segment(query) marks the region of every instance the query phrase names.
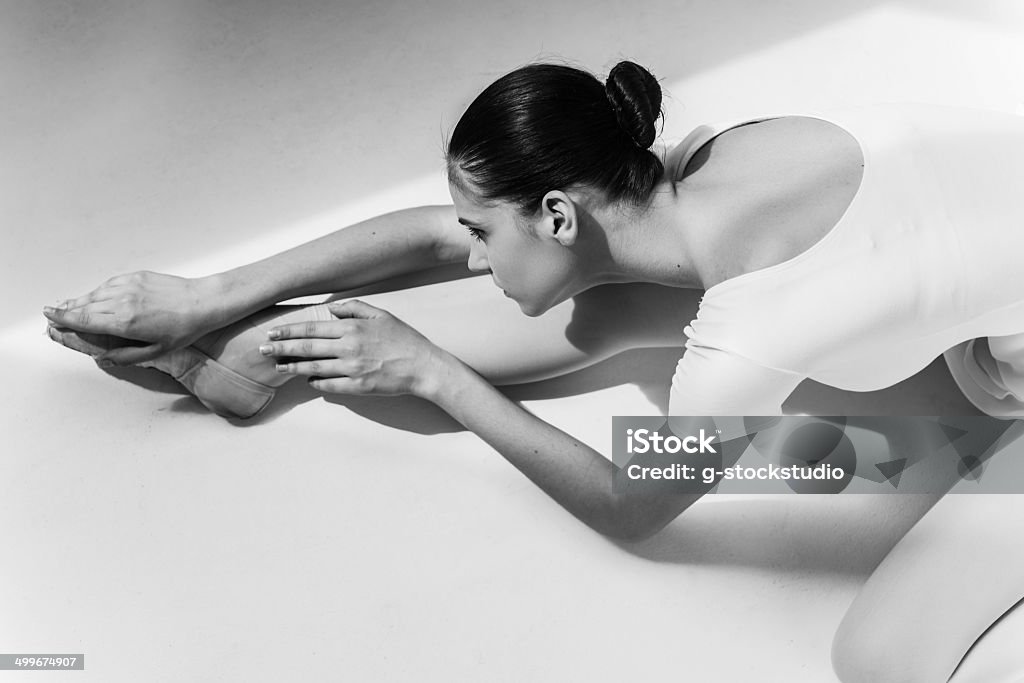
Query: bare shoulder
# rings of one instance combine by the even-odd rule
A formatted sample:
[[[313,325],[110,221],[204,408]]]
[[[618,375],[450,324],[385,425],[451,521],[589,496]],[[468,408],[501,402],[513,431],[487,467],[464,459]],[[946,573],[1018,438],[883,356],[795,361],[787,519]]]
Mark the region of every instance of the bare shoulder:
[[[836,124],[818,118],[803,116],[786,116],[745,124],[729,129],[714,137],[694,153],[685,166],[679,169],[676,179],[706,182],[731,182],[755,175],[764,180],[768,178],[764,173],[789,167],[808,168],[808,164],[814,164],[818,169],[831,164],[823,163],[833,159],[846,164],[860,157],[859,143],[851,134]]]
[[[799,116],[787,116],[744,125],[722,132],[697,151],[682,170],[679,180],[699,190],[701,214],[713,230],[714,250],[723,262],[711,265],[713,283],[779,263],[797,255],[821,239],[838,221],[856,193],[863,175],[863,157],[858,140],[840,126],[818,118]]]

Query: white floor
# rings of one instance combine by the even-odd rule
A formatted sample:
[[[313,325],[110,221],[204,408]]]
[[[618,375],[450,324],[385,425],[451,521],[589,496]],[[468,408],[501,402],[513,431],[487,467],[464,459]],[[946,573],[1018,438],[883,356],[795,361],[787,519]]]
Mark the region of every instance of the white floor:
[[[497,75],[536,57],[559,55],[601,72],[625,56],[650,66],[668,90],[666,136],[681,136],[700,122],[860,102],[903,100],[963,104],[1024,113],[1024,9],[1012,0],[868,2],[657,0],[645,3],[297,2],[44,2],[5,0],[0,9],[0,222],[3,232],[0,343],[7,359],[0,483],[0,652],[85,652],[85,673],[0,674],[3,680],[166,681],[387,680],[567,680],[830,681],[830,637],[858,588],[907,526],[897,498],[708,497],[650,542],[629,548],[612,543],[585,529],[491,451],[432,407],[409,399],[324,400],[308,391],[286,390],[265,420],[238,427],[206,413],[172,383],[150,378],[148,389],[107,374],[44,338],[40,306],[87,291],[112,274],[144,268],[193,275],[231,267],[380,211],[446,199],[441,159],[444,136],[470,99]],[[651,414],[663,409],[674,355],[629,354],[592,371],[514,394],[541,416],[606,451],[612,414]],[[820,390],[803,399],[864,402]],[[896,408],[916,412],[898,391],[886,395]]]

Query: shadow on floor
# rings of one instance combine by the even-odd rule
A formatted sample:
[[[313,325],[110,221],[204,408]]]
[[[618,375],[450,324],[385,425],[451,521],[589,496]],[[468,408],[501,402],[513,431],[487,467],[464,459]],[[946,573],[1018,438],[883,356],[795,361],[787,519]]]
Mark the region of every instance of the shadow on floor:
[[[693,565],[722,565],[800,574],[817,573],[867,577],[902,537],[935,502],[935,497],[923,495],[849,495],[838,501],[815,495],[826,506],[803,500],[796,509],[790,496],[766,496],[757,500],[716,500],[710,504],[692,507],[652,538],[638,543],[619,545],[628,552],[656,562]]]

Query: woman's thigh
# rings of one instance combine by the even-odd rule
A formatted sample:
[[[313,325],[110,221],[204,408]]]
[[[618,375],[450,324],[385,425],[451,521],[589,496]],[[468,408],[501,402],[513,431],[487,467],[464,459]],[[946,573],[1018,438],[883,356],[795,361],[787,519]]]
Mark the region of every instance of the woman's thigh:
[[[950,683],[1024,683],[1024,654],[1020,645],[1024,642],[1024,601],[1021,601],[1000,618],[972,647],[950,680]]]
[[[843,683],[866,682],[946,682],[971,645],[1003,614],[1024,596],[1024,543],[1024,496],[1012,494],[949,494],[930,507],[931,499],[920,497],[922,518],[899,542],[874,571],[843,618],[833,643],[833,665]]]

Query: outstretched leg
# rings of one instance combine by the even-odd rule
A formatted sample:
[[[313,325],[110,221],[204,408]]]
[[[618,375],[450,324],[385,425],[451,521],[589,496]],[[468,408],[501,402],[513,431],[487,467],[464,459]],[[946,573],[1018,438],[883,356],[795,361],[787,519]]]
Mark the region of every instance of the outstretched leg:
[[[635,348],[682,347],[685,342],[683,326],[695,316],[702,291],[635,283],[607,285],[592,288],[536,317],[526,317],[513,300],[502,297],[487,276],[474,278],[400,291],[358,297],[364,302],[391,312],[443,349],[449,351],[495,385],[511,385],[557,377],[598,362],[620,352]]]
[[[490,280],[478,277],[399,291],[360,296],[361,300],[389,311],[459,358],[496,385],[516,384],[558,376],[597,362],[629,348],[683,344],[681,320],[689,320],[695,313],[699,292],[648,285],[613,285],[594,288],[536,318],[525,317],[514,302],[498,296]],[[268,403],[275,389],[292,377],[275,372],[274,360],[259,353],[259,345],[267,341],[266,331],[276,325],[332,318],[326,305],[312,306],[273,306],[203,338],[188,349],[177,351],[143,365],[169,373],[216,413],[238,417],[252,417]],[[69,330],[50,328],[51,339],[93,357],[124,340],[77,334]]]

